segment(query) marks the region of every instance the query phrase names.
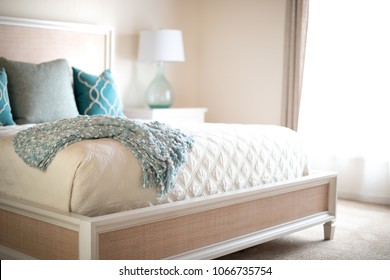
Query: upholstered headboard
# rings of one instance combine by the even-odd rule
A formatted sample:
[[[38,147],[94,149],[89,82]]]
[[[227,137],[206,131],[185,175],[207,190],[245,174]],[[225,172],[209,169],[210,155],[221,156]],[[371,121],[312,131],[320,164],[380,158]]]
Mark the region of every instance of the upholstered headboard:
[[[113,29],[109,27],[94,25],[59,22],[26,19],[5,17],[0,17],[0,57],[4,57],[8,59],[34,63],[38,63],[60,58],[66,58],[70,65],[83,69],[92,73],[99,73],[105,69],[112,68],[113,52]]]
[[[4,17],[0,17],[0,77],[2,81],[0,89],[0,104],[2,108],[0,112],[0,125],[6,125],[40,123],[75,117],[86,114],[90,115],[101,114],[113,116],[122,116],[122,107],[111,72],[113,48],[113,29],[108,27],[83,24],[44,21]]]

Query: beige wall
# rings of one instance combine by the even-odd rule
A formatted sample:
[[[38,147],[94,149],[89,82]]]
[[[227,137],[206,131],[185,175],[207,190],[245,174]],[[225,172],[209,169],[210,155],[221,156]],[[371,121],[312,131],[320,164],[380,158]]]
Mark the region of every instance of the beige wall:
[[[202,1],[201,13],[200,54],[200,81],[199,102],[209,107],[209,121],[226,122],[281,124],[283,57],[285,11],[285,0],[216,0],[208,1]]]
[[[285,16],[285,4],[287,0],[111,0],[0,0],[0,15],[38,19],[100,24],[113,26],[116,30],[114,75],[124,103],[131,106],[143,106],[143,92],[155,74],[155,66],[136,62],[138,36],[140,30],[155,28],[177,28],[183,30],[186,58],[185,63],[167,64],[166,69],[167,76],[174,86],[176,93],[175,107],[193,107],[200,106],[208,108],[207,121],[280,124],[281,118],[283,47]]]

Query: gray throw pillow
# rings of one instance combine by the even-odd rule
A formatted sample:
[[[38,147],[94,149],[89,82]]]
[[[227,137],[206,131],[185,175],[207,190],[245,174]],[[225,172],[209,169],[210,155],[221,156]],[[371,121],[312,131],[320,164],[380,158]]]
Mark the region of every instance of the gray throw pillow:
[[[8,92],[14,120],[17,124],[36,123],[42,123],[62,119],[75,117],[79,115],[73,91],[70,67],[65,59],[59,59],[39,64],[35,64],[8,60],[0,56],[0,66],[5,68],[8,78]]]

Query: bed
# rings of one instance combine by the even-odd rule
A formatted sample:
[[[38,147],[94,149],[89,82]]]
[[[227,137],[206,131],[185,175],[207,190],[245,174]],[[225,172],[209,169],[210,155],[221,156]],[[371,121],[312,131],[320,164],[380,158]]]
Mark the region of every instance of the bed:
[[[192,143],[184,162],[177,172],[171,189],[161,192],[154,188],[144,188],[139,184],[143,171],[132,150],[112,138],[89,139],[70,144],[58,151],[45,171],[27,165],[15,150],[15,140],[22,131],[30,131],[41,125],[36,123],[58,124],[56,115],[68,101],[63,101],[55,106],[53,121],[30,110],[23,116],[23,107],[11,108],[19,118],[19,123],[0,127],[0,254],[2,258],[21,259],[211,259],[259,244],[309,227],[324,224],[324,239],[333,240],[336,216],[337,173],[311,170],[298,134],[284,127],[255,125],[221,124],[178,125],[170,129],[191,136]],[[113,67],[113,29],[100,26],[0,17],[0,55],[5,66],[11,61],[40,64],[65,59],[75,73],[78,69],[98,75]],[[66,110],[69,120],[82,119],[73,111]],[[149,128],[149,124],[136,121],[137,125]],[[76,89],[77,76],[73,76],[73,84]]]

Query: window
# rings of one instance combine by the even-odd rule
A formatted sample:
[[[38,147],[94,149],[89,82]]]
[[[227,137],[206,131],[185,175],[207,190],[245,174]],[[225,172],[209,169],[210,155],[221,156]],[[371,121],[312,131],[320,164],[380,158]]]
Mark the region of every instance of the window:
[[[389,167],[390,153],[390,16],[390,0],[330,0],[326,1],[312,0],[309,7],[309,18],[301,104],[298,129],[308,145],[308,151],[312,159],[313,168],[338,171],[339,196],[349,198],[390,204],[390,171]]]

